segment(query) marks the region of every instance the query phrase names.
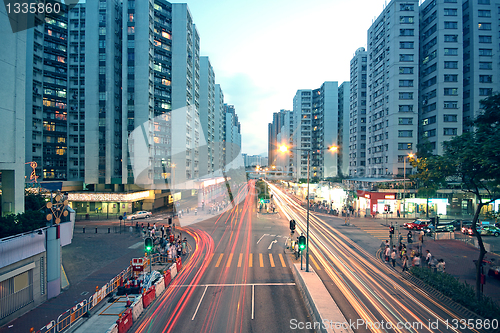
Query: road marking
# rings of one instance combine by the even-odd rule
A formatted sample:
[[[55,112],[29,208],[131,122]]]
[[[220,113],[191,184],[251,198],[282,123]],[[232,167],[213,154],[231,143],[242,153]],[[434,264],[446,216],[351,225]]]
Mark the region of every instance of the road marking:
[[[268,234],[264,234],[257,242],[257,244],[261,241],[263,237],[270,235]]]
[[[221,253],[215,266],[215,267],[219,267],[221,261],[223,257],[223,253]]]
[[[214,253],[211,253],[207,263],[207,267],[209,265],[214,255]]]
[[[255,285],[252,285],[252,316],[251,318],[253,321],[254,317],[254,309],[255,295],[254,297],[255,293],[254,291],[255,289]]]
[[[317,270],[321,270],[321,269],[315,260],[312,256],[313,255],[309,255],[310,258],[315,266]]]
[[[145,243],[143,242],[140,242],[136,243],[128,247],[130,249],[136,249],[140,247]]]
[[[226,267],[230,267],[231,262],[233,257],[233,253],[230,253],[228,260],[226,264]]]
[[[244,254],[240,253],[238,262],[237,267],[241,267],[242,259],[243,255]]]
[[[259,253],[259,257],[260,267],[264,267],[263,262],[263,258],[262,253]]]
[[[275,267],[274,261],[271,253],[269,253],[269,256],[271,267]]]
[[[249,267],[252,267],[253,261],[253,254],[251,253],[249,253]]]
[[[184,285],[170,285],[168,286],[177,287],[231,287],[252,286],[252,285],[259,286],[295,286],[296,284],[297,283],[289,282],[278,283],[280,282],[276,283],[246,283],[224,284],[206,284],[192,285],[188,284]]]
[[[192,319],[193,321],[195,317],[200,306],[203,299],[208,288],[208,285],[206,285],[205,289],[199,302],[194,314],[193,315]]]
[[[270,244],[268,248],[268,250],[271,250],[273,244],[277,243],[277,240],[273,240]]]
[[[282,267],[286,267],[286,265],[284,261],[284,259],[281,253],[279,253],[279,257],[282,265]]]
[[[272,237],[276,237],[276,235],[269,235]]]

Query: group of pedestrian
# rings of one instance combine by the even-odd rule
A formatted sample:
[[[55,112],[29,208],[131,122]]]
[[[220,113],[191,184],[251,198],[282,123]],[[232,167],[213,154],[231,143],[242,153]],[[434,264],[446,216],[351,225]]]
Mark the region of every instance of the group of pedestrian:
[[[175,237],[175,232],[170,225],[165,228],[165,226],[157,227],[155,222],[152,226],[148,222],[147,227],[142,224],[143,233],[144,237],[152,237],[154,246],[152,252],[157,252],[161,254],[167,255],[169,259],[173,260],[189,253],[188,248],[188,243],[186,237],[182,238],[182,231]]]
[[[410,265],[413,267],[417,267],[421,265],[422,255],[416,249],[412,249],[408,256],[408,251],[406,245],[400,242],[398,248],[394,245],[391,248],[387,239],[381,246],[384,250],[383,251],[383,255],[386,263],[390,264],[394,267],[396,267],[396,261],[399,252],[399,257],[401,261],[402,267],[402,271],[408,271]],[[426,254],[425,259],[427,267],[434,269],[439,272],[445,272],[445,263],[444,259],[437,259],[431,254],[429,250],[426,250]]]

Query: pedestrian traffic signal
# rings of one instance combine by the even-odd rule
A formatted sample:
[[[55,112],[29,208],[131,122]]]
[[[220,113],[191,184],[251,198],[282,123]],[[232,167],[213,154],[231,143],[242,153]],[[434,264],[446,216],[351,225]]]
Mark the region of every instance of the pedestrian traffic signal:
[[[291,219],[293,220],[290,220],[290,230],[293,231],[296,229],[296,224],[295,220]]]
[[[395,233],[394,228],[395,227],[391,226],[389,232],[390,230],[390,234],[393,235],[394,235],[394,231]]]
[[[303,236],[300,236],[298,241],[299,245],[299,250],[301,250],[305,249],[306,245],[306,237],[302,235]]]
[[[152,238],[148,237],[147,238],[146,237],[144,241],[145,249],[148,253],[149,252],[153,249],[153,242]]]

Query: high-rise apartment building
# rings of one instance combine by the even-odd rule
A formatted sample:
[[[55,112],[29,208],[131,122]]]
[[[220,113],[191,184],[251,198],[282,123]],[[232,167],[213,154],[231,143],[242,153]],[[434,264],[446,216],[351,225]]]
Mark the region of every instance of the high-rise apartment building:
[[[293,142],[294,122],[293,112],[288,110],[280,110],[279,115],[277,118],[281,126],[276,137],[276,146],[275,161],[269,165],[271,168],[270,170],[278,172],[283,175],[292,176],[293,172],[294,161],[293,156],[293,152],[284,152],[280,151],[280,147],[284,145],[290,148],[294,147],[293,146]]]
[[[224,116],[224,95],[222,90],[219,84],[215,84],[214,112],[214,160],[213,158],[214,168],[213,166],[214,171],[218,173],[224,166],[225,157],[224,154],[224,145],[225,127],[223,126],[225,117]]]
[[[205,142],[200,148],[200,176],[206,175],[213,172],[215,167],[214,158],[218,158],[215,155],[215,133],[216,129],[215,116],[215,100],[216,96],[215,89],[215,75],[212,66],[208,57],[204,56],[200,58],[200,120]]]
[[[225,116],[225,120],[224,124],[225,128],[225,161],[224,166],[227,168],[226,166],[237,168],[239,166],[231,162],[234,162],[241,151],[241,130],[237,115],[235,109],[234,105],[224,104]]]
[[[374,177],[385,177],[403,173],[403,160],[408,153],[415,151],[418,137],[417,111],[418,107],[418,89],[419,85],[418,74],[419,55],[418,51],[419,39],[419,9],[417,0],[393,0],[387,5],[368,30],[368,78],[367,143],[366,155],[367,167],[367,175]]]
[[[463,95],[463,114],[465,130],[468,130],[469,121],[475,118],[481,108],[480,101],[496,92],[500,91],[499,85],[500,81],[500,62],[498,61],[500,37],[498,33],[498,27],[500,23],[500,3],[495,0],[467,0],[460,4],[462,6],[463,32],[463,91],[458,93]],[[459,30],[459,39],[461,35]]]
[[[366,168],[366,145],[367,123],[367,51],[363,48],[359,48],[350,62],[350,91],[349,122],[349,137],[348,146],[349,168],[348,175],[352,177],[364,177]],[[343,149],[347,148],[346,143],[343,143]]]
[[[419,123],[420,129],[419,133],[420,141],[427,140],[434,154],[439,154],[443,152],[442,143],[454,136],[462,134],[463,78],[463,70],[462,10],[462,4],[455,1],[434,0],[424,2],[420,8],[420,62],[419,72],[420,78],[419,105]],[[412,116],[401,119],[405,123],[412,122],[413,125],[417,120]]]
[[[350,111],[349,113],[350,103],[350,82],[346,81],[341,84],[338,89],[338,126],[339,130],[338,137],[338,148],[337,152],[338,158],[338,175],[348,175],[349,169],[349,140],[350,136],[349,129]]]
[[[312,90],[308,89],[298,90],[293,101],[293,123],[295,127],[293,134],[294,147],[301,150],[292,151],[294,156],[295,171],[294,178],[307,178],[307,151],[310,150],[310,177],[322,179],[322,178],[335,177],[339,175],[338,155],[337,152],[323,151],[332,145],[339,146],[339,105],[338,101],[339,95],[337,82],[324,82],[320,88]]]
[[[47,14],[44,22],[39,22],[32,28],[27,31],[26,54],[26,132],[26,162],[37,162],[36,174],[40,176],[40,180],[57,180],[62,181],[68,179],[68,144],[69,140],[68,125],[68,99],[74,96],[68,96],[68,18],[66,12],[57,14]],[[81,96],[76,95],[77,100],[85,101]]]

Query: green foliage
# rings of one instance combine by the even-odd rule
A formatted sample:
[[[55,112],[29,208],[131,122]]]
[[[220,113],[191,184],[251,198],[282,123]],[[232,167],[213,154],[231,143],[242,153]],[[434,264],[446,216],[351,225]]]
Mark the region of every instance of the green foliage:
[[[417,146],[418,151],[417,155],[412,158],[409,158],[409,163],[416,169],[416,173],[408,177],[415,183],[417,190],[418,197],[429,198],[436,194],[438,189],[442,187],[446,181],[443,173],[446,167],[442,160],[439,156],[432,155],[430,145],[428,141],[425,141]]]
[[[460,281],[452,275],[441,272],[435,272],[427,268],[421,267],[411,267],[410,273],[427,284],[458,303],[481,316],[491,319],[500,319],[500,308],[493,299],[483,296],[479,302],[475,296],[475,289],[470,285]]]
[[[45,207],[46,203],[45,199],[42,195],[38,194],[30,194],[32,193],[25,195],[25,211],[37,211]]]
[[[258,193],[258,199],[270,199],[270,195],[269,188],[266,189],[267,186],[265,182],[263,181],[258,181],[255,186]],[[266,194],[267,191],[267,196]]]
[[[30,231],[45,227],[48,221],[45,218],[45,213],[40,211],[27,211],[24,213],[20,213],[16,215],[12,214],[8,215],[4,217],[0,217],[0,238],[2,238]]]

